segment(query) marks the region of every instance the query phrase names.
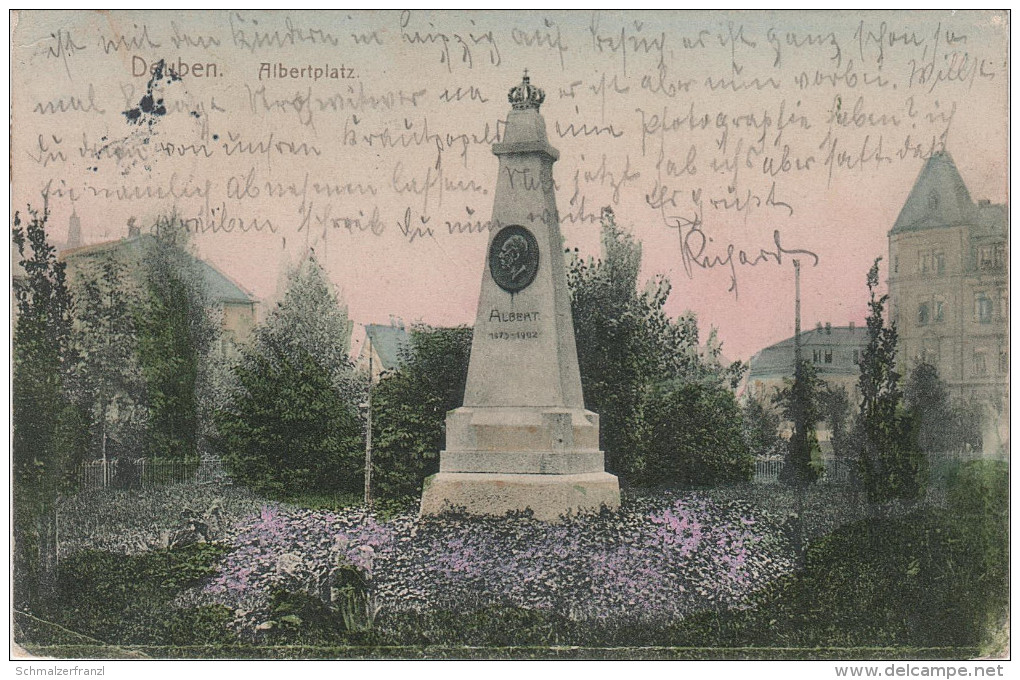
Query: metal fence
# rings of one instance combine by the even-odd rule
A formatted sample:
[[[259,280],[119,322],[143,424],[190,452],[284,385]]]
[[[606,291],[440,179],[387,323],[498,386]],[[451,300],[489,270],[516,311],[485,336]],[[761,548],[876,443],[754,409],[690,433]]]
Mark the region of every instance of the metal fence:
[[[823,469],[819,481],[823,483],[842,485],[850,484],[858,473],[858,461],[827,457],[822,459]],[[935,470],[951,464],[976,460],[1006,460],[1001,456],[989,456],[979,451],[953,451],[927,454],[927,459],[930,470]],[[786,460],[781,455],[756,459],[754,476],[753,480],[755,484],[777,484]]]
[[[114,459],[89,461],[80,465],[75,473],[80,492],[101,489],[142,489],[187,482],[203,484],[229,481],[219,458],[214,456],[205,456],[192,461],[166,461],[145,459],[125,460]]]
[[[773,484],[778,483],[780,474],[784,464],[784,457],[775,456],[777,457],[762,458],[756,459],[755,463],[754,482],[758,484]]]

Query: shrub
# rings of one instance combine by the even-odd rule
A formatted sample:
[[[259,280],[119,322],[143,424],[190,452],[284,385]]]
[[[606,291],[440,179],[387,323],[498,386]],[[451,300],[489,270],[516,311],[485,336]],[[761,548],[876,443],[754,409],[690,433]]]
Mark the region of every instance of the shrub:
[[[61,605],[45,616],[68,628],[96,639],[118,644],[206,644],[229,643],[235,640],[226,625],[234,616],[227,608],[217,605],[188,608],[175,607],[173,601],[184,589],[194,586],[215,573],[214,562],[228,550],[224,547],[211,544],[197,544],[182,548],[154,551],[134,556],[129,556],[97,551],[81,551],[64,560],[60,566],[58,583]]]
[[[350,492],[358,489],[362,482],[361,463],[362,459],[361,424],[351,404],[347,403],[333,387],[330,374],[307,352],[299,350],[296,357],[280,355],[273,358],[256,355],[235,370],[241,386],[232,405],[217,414],[218,435],[216,441],[235,480],[271,497],[315,490]]]
[[[972,514],[963,522],[956,508],[946,511],[925,507],[898,518],[870,518],[838,529],[809,548],[804,570],[773,583],[755,598],[753,609],[727,617],[728,634],[721,644],[745,645],[858,647],[863,646],[976,647],[985,635],[990,621],[1008,606],[1004,527],[993,513]],[[980,534],[987,529],[1000,550],[989,550]]]
[[[784,442],[779,433],[780,423],[779,413],[773,408],[771,404],[751,396],[742,409],[741,418],[745,443],[753,456],[765,458],[780,454],[785,448]]]
[[[409,496],[419,497],[425,477],[438,471],[438,456],[445,443],[445,420],[447,411],[462,406],[473,332],[468,328],[436,328],[417,326],[412,330],[410,347],[403,353],[404,364],[400,369],[385,376],[373,390],[373,493],[376,498],[393,499]]]
[[[732,393],[720,385],[687,383],[664,386],[654,389],[646,399],[640,441],[646,456],[644,480],[653,485],[704,486],[749,481],[753,475],[754,461],[743,437],[739,408]]]

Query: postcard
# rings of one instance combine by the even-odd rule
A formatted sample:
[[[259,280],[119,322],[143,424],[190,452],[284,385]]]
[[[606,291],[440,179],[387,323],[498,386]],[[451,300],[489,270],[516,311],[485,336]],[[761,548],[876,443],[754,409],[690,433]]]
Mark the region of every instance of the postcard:
[[[838,675],[864,667],[889,676],[951,670],[995,674],[1009,655],[1008,11],[132,11],[15,11],[11,13],[12,655],[84,660],[117,659],[600,659],[831,660]]]

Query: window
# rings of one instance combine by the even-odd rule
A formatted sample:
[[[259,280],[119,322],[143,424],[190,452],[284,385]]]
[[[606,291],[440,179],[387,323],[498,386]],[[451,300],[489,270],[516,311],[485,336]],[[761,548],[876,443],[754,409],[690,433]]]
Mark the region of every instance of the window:
[[[936,274],[941,275],[945,273],[946,263],[945,253],[941,250],[927,250],[918,252],[918,258],[917,271],[922,274]]]
[[[985,292],[979,292],[975,294],[975,320],[981,323],[991,323],[993,314],[993,305],[992,301]]]
[[[998,290],[999,300],[999,319],[1008,319],[1008,290],[1004,288]]]
[[[933,321],[936,323],[940,323],[944,322],[945,317],[944,302],[941,300],[937,300],[934,302],[933,317]]]
[[[979,376],[987,374],[986,356],[984,351],[975,351],[973,356],[974,364],[974,374]]]
[[[1000,351],[999,358],[999,372],[1004,374],[1008,373],[1009,367],[1009,357],[1008,352],[1004,352]]]
[[[1005,262],[1005,246],[1002,242],[990,245],[982,246],[978,247],[978,266],[983,269],[1001,269]]]
[[[817,349],[813,350],[813,362],[816,363],[820,363],[822,359],[822,354],[821,350]]]
[[[918,307],[918,325],[925,325],[929,323],[929,306],[927,302],[921,303]]]
[[[824,353],[824,364],[831,364],[833,360],[833,354],[832,350],[826,350]]]
[[[939,196],[936,191],[932,190],[929,194],[928,199],[928,206],[930,210],[937,210],[939,205]]]
[[[894,273],[898,273],[899,267],[899,255],[896,255],[894,259],[894,267],[893,269]]]
[[[852,353],[853,361],[854,364],[859,364],[860,360],[860,350],[858,349],[854,349]]]

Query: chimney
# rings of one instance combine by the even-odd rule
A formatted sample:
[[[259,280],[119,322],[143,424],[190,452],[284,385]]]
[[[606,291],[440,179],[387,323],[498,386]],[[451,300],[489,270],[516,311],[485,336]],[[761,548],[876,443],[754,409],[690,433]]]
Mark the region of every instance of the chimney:
[[[819,322],[816,322],[816,326],[815,330],[819,332],[822,330],[823,326],[822,322],[821,321],[817,321]]]
[[[978,201],[980,207],[986,207],[990,206],[990,199],[982,199]]]
[[[855,323],[854,321],[850,321],[849,324],[849,330],[852,332],[854,332],[855,328]]]
[[[826,335],[831,335],[831,331],[832,325],[831,327],[831,322],[826,322],[825,325],[825,331]]]
[[[127,227],[128,225],[128,238],[136,237],[140,236],[141,232],[139,226],[137,226],[135,216],[128,219]]]

